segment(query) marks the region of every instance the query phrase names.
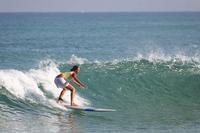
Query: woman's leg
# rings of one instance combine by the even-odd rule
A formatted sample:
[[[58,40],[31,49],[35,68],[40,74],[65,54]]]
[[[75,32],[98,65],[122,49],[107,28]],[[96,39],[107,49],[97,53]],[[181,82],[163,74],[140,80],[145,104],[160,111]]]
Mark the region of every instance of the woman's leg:
[[[63,98],[63,96],[67,90],[68,89],[64,88],[63,89],[60,94],[59,97],[58,102],[61,101],[63,101],[62,96]]]
[[[74,104],[74,99],[76,91],[76,90],[73,86],[69,84],[66,88],[71,91],[71,106],[75,105],[76,106],[75,102]]]

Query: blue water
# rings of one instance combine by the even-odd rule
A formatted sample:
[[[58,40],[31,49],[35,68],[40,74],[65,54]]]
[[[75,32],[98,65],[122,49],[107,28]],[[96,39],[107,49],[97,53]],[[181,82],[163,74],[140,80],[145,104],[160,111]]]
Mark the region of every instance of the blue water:
[[[189,133],[187,132],[195,133],[200,131],[200,97],[200,13],[190,12],[174,13],[169,13],[0,13],[0,126],[0,132],[69,132],[76,133],[95,132],[99,133],[103,132],[152,133],[167,133],[172,132]],[[118,111],[109,113],[103,113],[79,112],[68,110],[60,106],[55,102],[61,90],[56,88],[53,82],[55,76],[62,71],[68,71],[75,64],[79,64],[81,68],[79,79],[87,85],[88,89],[82,90],[77,87],[76,102],[82,106],[91,106],[103,108],[112,108]],[[69,91],[64,98],[66,102],[69,102]]]

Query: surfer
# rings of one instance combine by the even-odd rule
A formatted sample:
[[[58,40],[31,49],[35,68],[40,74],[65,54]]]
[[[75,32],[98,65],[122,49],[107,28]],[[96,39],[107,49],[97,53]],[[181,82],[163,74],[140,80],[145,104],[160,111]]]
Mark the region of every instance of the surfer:
[[[73,66],[71,70],[69,71],[71,72],[65,72],[61,73],[58,75],[56,77],[54,81],[55,85],[56,83],[57,88],[61,88],[63,89],[60,94],[57,103],[58,101],[58,103],[62,101],[63,103],[63,99],[62,98],[66,91],[69,90],[71,91],[71,106],[76,106],[75,102],[74,104],[74,100],[76,89],[69,83],[69,79],[70,80],[75,84],[79,86],[81,88],[87,88],[85,87],[87,86],[82,83],[81,82],[77,77],[77,75],[78,75],[80,71],[80,67],[76,65],[74,66]]]

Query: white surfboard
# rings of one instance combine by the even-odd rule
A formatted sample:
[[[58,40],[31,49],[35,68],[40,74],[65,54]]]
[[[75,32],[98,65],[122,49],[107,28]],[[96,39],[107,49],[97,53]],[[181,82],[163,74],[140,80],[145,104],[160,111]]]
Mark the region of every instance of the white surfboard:
[[[102,108],[88,107],[74,106],[64,104],[64,108],[65,107],[69,109],[77,110],[82,111],[95,112],[113,112],[117,110],[113,109],[108,109]]]

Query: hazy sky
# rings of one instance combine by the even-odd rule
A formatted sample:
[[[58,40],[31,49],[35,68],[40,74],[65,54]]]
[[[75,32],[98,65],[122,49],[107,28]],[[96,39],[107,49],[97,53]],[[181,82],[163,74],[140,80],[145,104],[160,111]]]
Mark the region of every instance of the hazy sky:
[[[200,11],[200,0],[0,0],[0,12],[22,12],[26,11],[37,12],[49,12],[49,11],[53,12],[58,11],[64,12],[68,12],[95,11],[93,12],[104,11],[106,12],[111,11]]]

